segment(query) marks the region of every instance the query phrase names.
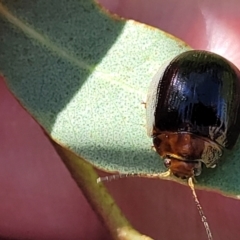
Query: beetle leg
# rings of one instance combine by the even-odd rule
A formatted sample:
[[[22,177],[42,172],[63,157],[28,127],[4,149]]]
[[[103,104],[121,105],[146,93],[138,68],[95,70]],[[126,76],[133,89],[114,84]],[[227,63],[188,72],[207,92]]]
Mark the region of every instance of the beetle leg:
[[[146,101],[144,101],[142,100],[141,104],[145,106],[143,107],[146,108],[146,103],[147,105]]]
[[[165,172],[159,174],[159,177],[165,178],[170,176],[171,175],[171,171],[169,170]]]
[[[152,145],[151,147],[151,151],[152,150],[156,152],[156,149],[154,145]]]

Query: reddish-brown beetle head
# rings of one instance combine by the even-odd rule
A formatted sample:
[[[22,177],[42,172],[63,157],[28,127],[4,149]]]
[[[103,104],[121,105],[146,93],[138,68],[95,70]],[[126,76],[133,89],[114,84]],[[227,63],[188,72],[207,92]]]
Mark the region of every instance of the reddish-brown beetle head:
[[[154,146],[159,155],[164,159],[164,163],[167,168],[176,176],[180,178],[187,178],[197,176],[201,174],[202,164],[203,163],[208,167],[214,167],[214,166],[221,155],[222,151],[217,145],[217,144],[202,137],[199,137],[193,134],[186,132],[179,132],[175,133],[165,132],[161,132],[158,135],[156,131],[154,135],[153,142]]]

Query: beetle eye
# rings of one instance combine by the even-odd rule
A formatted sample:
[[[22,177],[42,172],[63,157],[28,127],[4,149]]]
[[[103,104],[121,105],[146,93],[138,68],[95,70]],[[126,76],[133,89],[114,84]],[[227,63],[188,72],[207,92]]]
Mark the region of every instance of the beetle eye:
[[[171,159],[167,158],[164,159],[164,164],[166,168],[169,168],[171,164]]]
[[[198,165],[196,165],[198,166],[193,169],[194,173],[194,176],[199,176],[201,174],[202,168],[202,164],[200,161]]]

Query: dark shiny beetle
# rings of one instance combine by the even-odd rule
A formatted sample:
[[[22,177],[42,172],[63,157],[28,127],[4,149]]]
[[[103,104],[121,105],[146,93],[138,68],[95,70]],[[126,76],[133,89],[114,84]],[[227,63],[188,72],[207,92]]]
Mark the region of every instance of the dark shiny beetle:
[[[203,162],[209,168],[215,167],[225,148],[230,150],[235,144],[240,132],[240,73],[237,67],[222,57],[216,54],[204,51],[193,50],[181,54],[176,57],[166,65],[160,69],[153,79],[149,91],[146,106],[148,135],[152,137],[154,146],[159,155],[164,159],[165,166],[176,176],[182,178],[187,178],[200,175]]]

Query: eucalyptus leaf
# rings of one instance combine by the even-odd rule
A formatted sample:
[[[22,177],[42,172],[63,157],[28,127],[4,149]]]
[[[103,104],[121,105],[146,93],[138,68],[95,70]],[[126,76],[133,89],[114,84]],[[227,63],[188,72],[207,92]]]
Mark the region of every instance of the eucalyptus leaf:
[[[155,28],[129,20],[125,20],[111,16],[105,12],[92,0],[54,0],[50,1],[44,0],[26,1],[0,0],[0,69],[5,78],[10,89],[21,103],[47,132],[52,139],[96,166],[107,171],[118,171],[122,173],[157,173],[164,172],[165,168],[159,156],[151,149],[152,141],[146,134],[145,108],[141,103],[145,98],[152,78],[162,64],[167,60],[191,48],[180,40]],[[228,192],[240,193],[240,186],[237,176],[231,173],[233,166],[236,174],[239,153],[230,161],[226,161],[214,170],[206,170],[199,180],[199,185],[210,186]]]

